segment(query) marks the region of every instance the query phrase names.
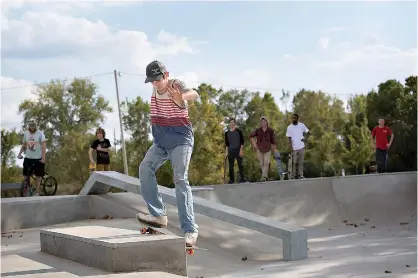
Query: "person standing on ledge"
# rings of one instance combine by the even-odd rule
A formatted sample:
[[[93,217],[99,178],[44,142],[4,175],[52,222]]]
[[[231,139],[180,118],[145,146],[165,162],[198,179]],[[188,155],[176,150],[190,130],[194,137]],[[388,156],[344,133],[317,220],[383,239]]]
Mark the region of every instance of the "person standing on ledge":
[[[385,126],[385,121],[383,118],[379,118],[378,123],[380,124],[374,128],[373,128],[371,136],[372,147],[376,149],[376,154],[377,172],[380,173],[386,172],[387,170],[388,151],[394,139],[394,135],[391,129],[387,126]],[[388,143],[388,136],[390,136],[390,140]]]
[[[310,132],[308,128],[303,123],[299,122],[299,115],[295,113],[292,116],[292,123],[287,127],[286,136],[288,139],[290,147],[292,151],[292,174],[291,179],[296,179],[294,178],[303,179],[304,177],[304,167],[305,147],[305,143]]]
[[[230,176],[229,184],[233,184],[235,181],[234,165],[236,159],[237,161],[239,170],[240,178],[240,182],[245,182],[243,167],[243,159],[244,137],[242,131],[236,127],[236,120],[232,117],[229,121],[229,130],[225,132],[224,138],[226,147],[225,154],[228,158],[229,164],[229,178]]]
[[[88,152],[89,157],[91,165],[95,165],[95,170],[98,171],[110,171],[110,157],[111,145],[110,141],[106,137],[105,139],[106,134],[104,130],[105,129],[99,128],[96,131],[96,136],[97,138],[91,145]],[[96,161],[94,161],[93,156],[93,151],[96,150]]]
[[[175,189],[177,200],[178,213],[181,227],[185,234],[185,241],[187,246],[195,246],[198,236],[198,226],[195,222],[192,194],[188,179],[188,171],[194,144],[194,135],[192,125],[189,119],[187,101],[195,101],[200,97],[196,91],[185,86],[184,82],[177,79],[170,79],[165,65],[158,61],[154,61],[146,66],[146,78],[145,83],[151,83],[153,87],[151,102],[151,117],[153,144],[146,154],[139,167],[139,176],[142,196],[147,204],[150,215],[139,212],[136,215],[136,220],[160,227],[167,226],[168,222],[165,205],[159,192],[155,172],[169,159],[173,168]]]
[[[267,118],[263,116],[260,120],[260,127],[255,129],[249,136],[252,144],[253,149],[257,152],[258,157],[262,173],[261,182],[268,180],[268,173],[270,164],[271,156],[272,151],[277,152],[276,142],[274,130],[268,126],[268,122]]]

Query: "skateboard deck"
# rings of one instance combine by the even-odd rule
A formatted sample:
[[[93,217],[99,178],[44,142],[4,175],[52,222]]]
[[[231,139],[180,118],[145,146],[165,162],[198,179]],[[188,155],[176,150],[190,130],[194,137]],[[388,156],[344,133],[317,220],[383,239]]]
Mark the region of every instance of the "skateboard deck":
[[[140,229],[140,233],[143,234],[150,234],[148,235],[154,234],[165,235],[155,227],[150,226],[146,226],[146,227]],[[188,255],[194,255],[195,251],[196,250],[200,250],[207,251],[207,249],[204,249],[199,247],[195,245],[190,246],[186,244],[185,245],[185,250]],[[142,223],[144,222],[138,221]]]
[[[96,169],[96,165],[92,163],[90,163],[89,166],[89,170],[90,172],[94,172]]]
[[[224,178],[224,183],[226,183],[226,175],[227,161],[228,157],[226,156],[224,160],[224,173],[223,180]]]

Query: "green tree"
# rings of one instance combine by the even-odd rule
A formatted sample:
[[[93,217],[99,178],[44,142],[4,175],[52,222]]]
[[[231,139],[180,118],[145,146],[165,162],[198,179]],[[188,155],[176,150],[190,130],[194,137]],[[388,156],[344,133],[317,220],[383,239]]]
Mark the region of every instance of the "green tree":
[[[122,102],[122,108],[125,112],[122,118],[123,125],[125,130],[128,131],[132,138],[126,141],[125,143],[127,151],[127,156],[129,172],[131,176],[138,176],[139,169],[139,165],[152,143],[150,140],[151,127],[150,112],[150,104],[138,96],[137,98],[129,102]],[[122,155],[120,158],[122,163]]]
[[[366,96],[356,96],[348,100],[348,106],[349,110],[347,123],[344,126],[344,137],[343,135],[344,146],[342,150],[342,156],[344,163],[344,167],[347,173],[363,174],[365,170],[365,166],[373,159],[373,152],[370,141],[370,132],[368,125],[366,111],[367,110],[366,103]]]
[[[189,110],[189,115],[193,124],[195,139],[194,149],[190,166],[189,175],[190,182],[194,185],[211,184],[221,183],[223,179],[223,163],[224,145],[223,128],[222,124],[224,120],[223,114],[218,109],[214,101],[220,91],[216,91],[212,86],[199,86],[197,90],[200,96],[198,101],[190,103]]]
[[[10,130],[2,129],[1,132],[1,174],[2,182],[15,182],[22,179],[22,172],[20,167],[15,167],[15,155],[13,151],[14,148],[19,146],[21,141],[22,135],[17,132],[15,128]]]
[[[219,90],[220,94],[218,102],[217,107],[221,112],[225,119],[225,124],[227,124],[229,118],[235,118],[238,125],[241,126],[244,124],[245,119],[247,115],[245,109],[245,108],[248,103],[249,99],[252,95],[248,90],[243,90],[239,91],[239,90],[234,89],[223,92],[225,91]]]
[[[341,137],[344,124],[346,120],[346,115],[343,102],[336,97],[332,97],[321,91],[316,92],[303,89],[295,95],[293,99],[293,111],[299,114],[300,120],[307,126],[310,131],[310,135],[307,143],[305,156],[306,160],[306,177],[321,176],[326,176],[333,175],[337,170],[341,164],[339,153],[339,138]],[[321,153],[322,152],[327,152],[327,154]]]
[[[412,170],[416,169],[416,96],[416,76],[410,76],[405,81],[405,86],[396,80],[388,80],[379,84],[377,92],[373,90],[367,94],[367,114],[369,129],[376,127],[378,118],[383,117],[388,125],[392,130],[395,136],[394,141],[389,151],[388,171],[399,171]]]

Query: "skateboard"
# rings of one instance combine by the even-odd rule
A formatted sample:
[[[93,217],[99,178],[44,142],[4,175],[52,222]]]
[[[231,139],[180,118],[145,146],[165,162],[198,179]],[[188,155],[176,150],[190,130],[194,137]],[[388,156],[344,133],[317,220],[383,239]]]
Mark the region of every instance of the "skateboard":
[[[274,158],[276,162],[278,170],[278,173],[281,179],[284,180],[284,174],[285,174],[283,170],[281,161],[281,157],[279,152],[275,152],[274,154]]]
[[[224,173],[223,180],[224,178],[224,183],[226,183],[226,174],[227,162],[228,156],[226,156],[224,160]]]
[[[165,234],[160,231],[159,232],[156,228],[149,226],[142,228],[140,230],[141,235],[142,234],[156,234],[163,235]],[[197,245],[188,246],[190,245],[185,244],[185,250],[188,255],[194,255],[195,251],[196,250],[200,250],[207,251],[207,249],[205,249],[195,246]]]
[[[90,163],[89,166],[89,170],[90,172],[94,172],[96,169],[96,165],[94,163]]]
[[[287,173],[288,173],[288,178],[291,179],[293,175],[292,171],[293,169],[293,157],[291,152],[288,156],[289,157]]]

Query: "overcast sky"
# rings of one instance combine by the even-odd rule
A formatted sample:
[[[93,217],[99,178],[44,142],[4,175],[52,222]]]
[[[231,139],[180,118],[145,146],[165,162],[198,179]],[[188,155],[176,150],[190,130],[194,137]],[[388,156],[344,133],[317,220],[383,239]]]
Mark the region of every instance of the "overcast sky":
[[[48,81],[52,78],[70,79],[75,77],[99,75],[91,78],[100,88],[100,93],[109,100],[115,112],[109,116],[104,126],[113,139],[113,129],[119,126],[117,113],[113,74],[114,69],[122,72],[119,82],[121,99],[132,99],[139,95],[148,101],[151,91],[150,85],[145,85],[143,76],[146,64],[155,59],[163,61],[171,73],[193,86],[205,81],[219,87],[247,87],[264,91],[268,89],[278,98],[282,89],[294,92],[301,88],[320,89],[345,99],[353,94],[365,93],[387,79],[394,78],[402,82],[408,75],[417,74],[417,2],[337,2],[279,2],[151,2],[121,2],[99,1],[90,2],[38,1],[11,1],[2,4],[1,86],[1,128],[20,127],[21,116],[17,114],[17,107],[24,99],[30,97],[31,84]]]

